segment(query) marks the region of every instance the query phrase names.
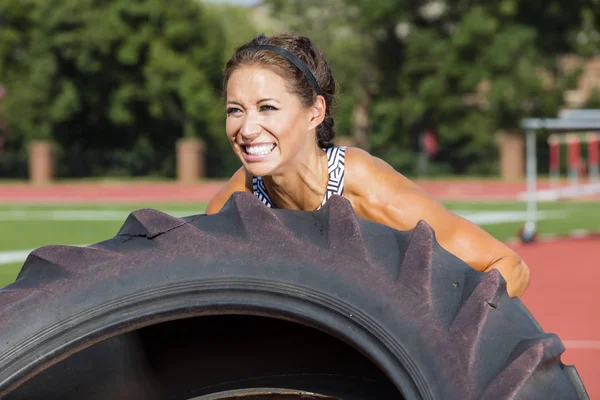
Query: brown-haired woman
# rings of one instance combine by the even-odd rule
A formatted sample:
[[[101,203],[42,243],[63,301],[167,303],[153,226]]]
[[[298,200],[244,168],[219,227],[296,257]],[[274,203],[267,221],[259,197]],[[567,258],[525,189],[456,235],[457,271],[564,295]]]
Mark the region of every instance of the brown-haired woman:
[[[224,81],[224,92],[226,99],[226,131],[233,148],[243,165],[210,202],[206,212],[210,214],[218,212],[234,191],[253,192],[266,206],[309,211],[317,210],[334,194],[342,195],[349,200],[358,216],[402,230],[412,229],[421,218],[433,227],[440,245],[479,271],[498,269],[507,282],[507,290],[511,296],[522,296],[529,283],[529,269],[516,253],[476,225],[448,211],[411,181],[383,161],[358,148],[333,147],[334,123],[331,113],[336,87],[332,73],[323,54],[308,38],[293,34],[283,34],[270,37],[262,35],[237,49],[226,66]]]

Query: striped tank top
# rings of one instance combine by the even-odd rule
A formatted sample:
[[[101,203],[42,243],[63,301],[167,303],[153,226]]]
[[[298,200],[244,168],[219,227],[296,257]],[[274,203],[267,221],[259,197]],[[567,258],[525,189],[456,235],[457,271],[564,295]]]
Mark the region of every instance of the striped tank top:
[[[327,190],[322,202],[318,209],[320,209],[334,194],[343,196],[344,190],[344,177],[345,155],[346,146],[341,146],[339,147],[335,147],[323,149],[326,152],[328,161],[328,181]],[[253,177],[252,184],[254,196],[257,196],[260,201],[270,208],[275,208],[274,204],[271,200],[267,191],[262,177]]]

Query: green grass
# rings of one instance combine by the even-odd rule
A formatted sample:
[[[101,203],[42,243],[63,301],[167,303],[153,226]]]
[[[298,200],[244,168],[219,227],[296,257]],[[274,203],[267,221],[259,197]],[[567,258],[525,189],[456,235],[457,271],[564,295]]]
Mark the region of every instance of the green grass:
[[[34,213],[42,211],[81,211],[85,210],[104,211],[118,211],[122,213],[122,220],[90,221],[60,221],[33,219],[27,220],[8,220],[0,218],[0,252],[34,249],[40,247],[53,244],[84,245],[99,242],[115,236],[125,220],[129,212],[143,208],[152,208],[163,211],[176,212],[191,215],[201,213],[205,210],[206,204],[193,205],[189,204],[137,204],[133,205],[0,205],[0,214],[9,211],[14,211]],[[7,285],[15,279],[23,263],[14,263],[10,264],[0,264],[0,287]]]
[[[18,250],[35,248],[50,244],[87,244],[97,242],[114,236],[122,225],[129,212],[142,208],[152,208],[163,211],[172,212],[193,212],[192,214],[202,213],[207,205],[201,204],[196,206],[188,204],[137,204],[135,205],[67,205],[63,206],[37,205],[28,206],[6,205],[0,205],[0,213],[8,211],[20,211],[34,213],[42,211],[82,211],[86,210],[101,211],[116,211],[121,212],[122,218],[118,220],[95,221],[67,221],[41,220],[34,218],[27,220],[0,220],[0,251]]]
[[[564,217],[553,219],[541,219],[537,224],[539,234],[565,235],[575,230],[584,230],[600,232],[600,204],[593,202],[551,202],[549,203],[538,203],[538,210],[542,212],[555,212],[564,213]],[[469,212],[476,211],[525,211],[526,207],[524,203],[515,202],[485,203],[472,203],[464,202],[462,203],[446,203],[447,208],[453,211],[465,211]],[[483,228],[495,237],[500,240],[506,241],[517,236],[518,229],[524,224],[520,221],[486,225],[482,225]]]
[[[207,205],[175,204],[88,205],[0,205],[0,252],[26,250],[52,244],[83,245],[94,243],[113,237],[119,230],[129,212],[142,208],[152,208],[168,212],[188,215],[202,213]],[[540,234],[567,234],[573,230],[582,229],[593,231],[600,231],[600,204],[589,202],[563,202],[559,203],[541,203],[538,207],[540,211],[557,211],[565,214],[563,218],[542,220],[537,223]],[[117,212],[121,213],[114,220],[88,221],[43,220],[40,216],[40,212],[51,211],[85,211],[83,210]],[[445,204],[449,209],[456,212],[516,211],[525,212],[525,204],[516,202],[486,203],[451,202]],[[515,237],[523,221],[483,225],[481,226],[501,241]],[[0,264],[0,288],[14,280],[23,263],[12,264]],[[13,220],[6,217],[7,212],[11,213],[24,212],[25,218]]]
[[[22,263],[13,263],[11,264],[0,265],[0,288],[5,286],[13,282],[16,278],[18,273],[22,267]]]

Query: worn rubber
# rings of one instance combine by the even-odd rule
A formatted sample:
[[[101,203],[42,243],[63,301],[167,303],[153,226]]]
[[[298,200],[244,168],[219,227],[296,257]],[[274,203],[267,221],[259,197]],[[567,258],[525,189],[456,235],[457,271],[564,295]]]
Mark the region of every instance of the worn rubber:
[[[278,318],[314,327],[344,341],[367,356],[391,380],[406,399],[587,399],[585,389],[575,370],[560,363],[564,347],[556,335],[544,333],[520,301],[507,295],[505,282],[498,272],[479,273],[440,247],[431,228],[423,220],[411,231],[400,231],[356,217],[348,201],[336,195],[315,213],[269,209],[251,194],[235,193],[219,214],[176,218],[148,208],[131,214],[115,238],[87,247],[47,246],[32,252],[15,282],[0,291],[0,396],[9,393],[44,368],[101,340],[171,319],[205,315],[246,314]]]

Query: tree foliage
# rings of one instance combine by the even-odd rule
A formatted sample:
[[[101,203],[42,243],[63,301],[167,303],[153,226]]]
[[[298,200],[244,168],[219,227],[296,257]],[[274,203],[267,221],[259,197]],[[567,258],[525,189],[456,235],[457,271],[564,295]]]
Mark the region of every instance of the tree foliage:
[[[597,20],[598,1],[580,0],[568,3],[557,0],[544,0],[533,2],[506,0],[491,2],[455,0],[439,1],[397,0],[343,0],[343,6],[335,0],[322,0],[323,8],[357,10],[355,19],[345,23],[370,50],[364,57],[331,46],[327,48],[329,57],[342,60],[347,53],[346,63],[354,65],[368,65],[369,75],[375,82],[375,90],[358,92],[360,96],[371,95],[369,141],[374,153],[383,157],[404,173],[414,173],[420,133],[427,128],[433,128],[438,134],[442,149],[436,160],[438,173],[493,173],[497,149],[493,138],[496,131],[517,131],[521,118],[532,115],[541,116],[554,115],[563,102],[563,93],[574,81],[562,71],[558,62],[561,55],[572,53],[592,54],[599,44]],[[276,14],[285,19],[284,6],[295,7],[292,14],[296,22],[304,11],[304,30],[310,32],[311,37],[334,37],[339,25],[327,24],[320,29],[305,2],[270,1]],[[359,86],[363,83],[358,79],[353,79],[353,84]]]
[[[564,102],[563,92],[575,83],[574,74],[565,72],[560,60],[563,55],[596,56],[600,49],[600,0],[481,1],[477,0],[262,0],[262,6],[253,8],[188,0],[3,0],[0,4],[0,84],[9,90],[2,104],[12,132],[8,142],[24,144],[33,138],[53,138],[66,152],[108,152],[143,171],[172,175],[174,142],[182,136],[199,136],[207,143],[209,175],[227,176],[238,164],[224,135],[224,115],[221,104],[222,67],[236,47],[262,32],[269,34],[290,30],[308,35],[324,49],[339,85],[338,103],[334,111],[339,134],[351,136],[405,174],[414,174],[420,133],[430,128],[437,132],[441,148],[431,172],[493,174],[497,155],[496,132],[517,132],[522,117],[555,115]],[[68,162],[75,166],[82,162],[76,157]],[[166,154],[154,161],[157,150]]]
[[[65,151],[136,151],[150,148],[174,150],[174,141],[183,136],[198,136],[205,140],[210,148],[225,155],[228,146],[223,130],[223,110],[219,105],[224,36],[220,22],[210,17],[199,2],[192,0],[58,0],[6,0],[0,3],[0,82],[7,87],[6,112],[12,133],[27,140],[37,138],[51,138],[60,143]],[[211,161],[212,170],[224,167],[218,158]],[[164,171],[157,165],[157,172]]]
[[[358,7],[349,4],[344,0],[305,0],[301,1],[265,0],[264,4],[268,7],[270,14],[278,21],[270,27],[272,33],[288,30],[308,36],[324,51],[337,82],[339,95],[333,113],[336,120],[336,129],[341,136],[354,136],[363,147],[368,147],[368,141],[361,130],[359,117],[363,112],[367,112],[371,97],[371,93],[375,88],[378,72],[373,63],[375,41],[364,28],[363,20]]]

